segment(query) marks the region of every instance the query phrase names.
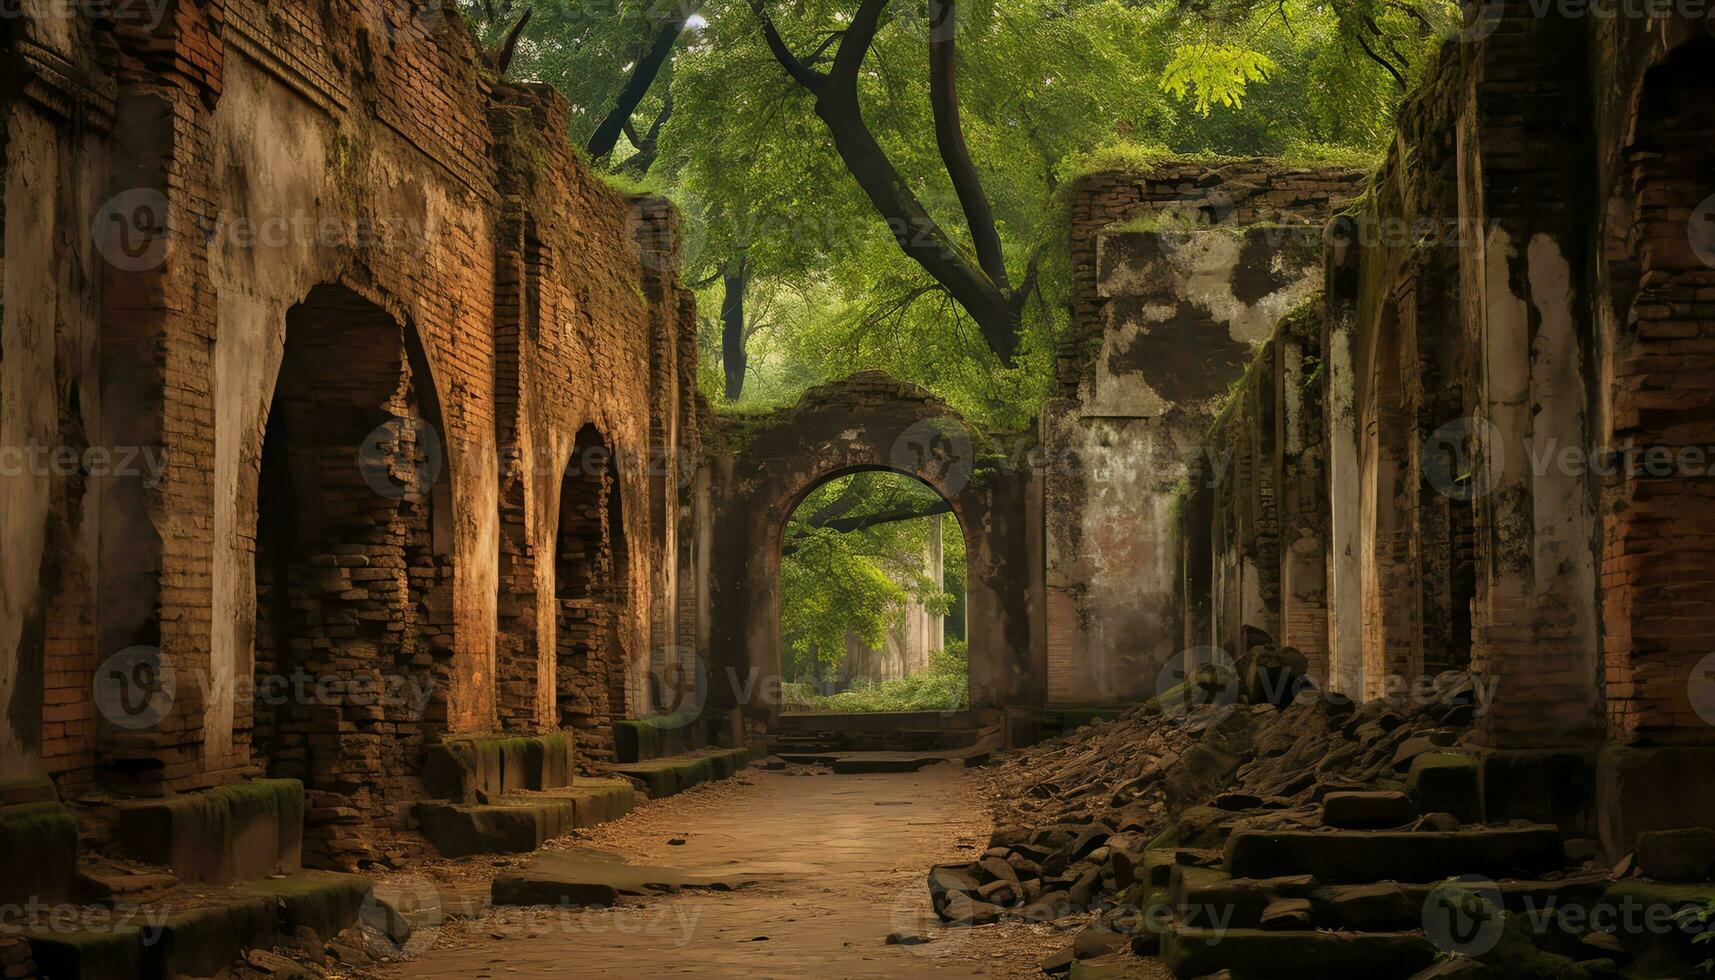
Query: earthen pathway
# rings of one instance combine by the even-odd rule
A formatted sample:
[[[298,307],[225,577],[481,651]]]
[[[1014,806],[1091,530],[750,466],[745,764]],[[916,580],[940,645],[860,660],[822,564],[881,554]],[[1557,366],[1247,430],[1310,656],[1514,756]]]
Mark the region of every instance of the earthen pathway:
[[[971,859],[985,847],[991,827],[976,774],[941,765],[914,775],[837,775],[809,770],[782,772],[749,771],[737,778],[644,806],[627,817],[553,846],[575,851],[592,848],[642,863],[724,875],[759,874],[764,879],[731,892],[687,891],[607,911],[503,908],[447,922],[414,958],[387,971],[390,976],[451,978],[720,976],[727,977],[1041,977],[1037,962],[1070,941],[1046,926],[1005,925],[943,929],[930,913],[924,874],[931,863]],[[895,931],[930,935],[932,942],[915,946],[887,945],[886,938]],[[466,866],[468,893],[485,890],[475,867]]]

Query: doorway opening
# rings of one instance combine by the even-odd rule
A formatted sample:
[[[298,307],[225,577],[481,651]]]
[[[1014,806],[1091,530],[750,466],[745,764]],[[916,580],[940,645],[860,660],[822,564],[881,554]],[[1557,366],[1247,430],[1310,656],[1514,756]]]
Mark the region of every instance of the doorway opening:
[[[782,534],[780,627],[783,712],[805,714],[961,710],[969,703],[969,661],[966,634],[967,559],[964,532],[950,504],[933,488],[913,476],[881,470],[837,474],[814,486],[793,511]]]

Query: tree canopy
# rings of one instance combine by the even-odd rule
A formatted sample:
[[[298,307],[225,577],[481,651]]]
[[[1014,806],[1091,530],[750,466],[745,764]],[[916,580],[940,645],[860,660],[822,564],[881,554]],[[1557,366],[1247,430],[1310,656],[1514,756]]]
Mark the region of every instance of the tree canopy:
[[[979,423],[1022,426],[1050,391],[1054,339],[1064,331],[1069,288],[1064,223],[1067,184],[1084,170],[1168,154],[1269,155],[1351,162],[1385,143],[1396,104],[1442,39],[1458,28],[1458,7],[1441,0],[903,0],[463,0],[485,41],[500,46],[524,17],[509,75],[556,85],[572,104],[572,136],[609,173],[675,199],[687,219],[686,278],[704,293],[704,388],[716,405],[763,406],[791,398],[809,384],[870,367],[925,385]]]

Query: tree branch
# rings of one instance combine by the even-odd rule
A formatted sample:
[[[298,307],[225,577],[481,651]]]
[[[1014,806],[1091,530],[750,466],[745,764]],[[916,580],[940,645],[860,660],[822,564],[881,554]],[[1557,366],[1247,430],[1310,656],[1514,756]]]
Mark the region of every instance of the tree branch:
[[[505,76],[515,56],[517,47],[523,32],[533,16],[534,8],[526,8],[523,14],[510,30],[502,42],[490,55],[491,62],[497,75]]]
[[[764,0],[749,0],[751,9],[760,21],[766,43],[777,60],[794,80],[811,92],[818,92],[828,79],[825,74],[810,68],[793,54],[782,38],[766,8]]]
[[[701,7],[701,0],[679,6],[670,17],[656,28],[653,42],[646,54],[635,63],[625,86],[608,114],[591,137],[587,149],[591,156],[599,159],[611,154],[625,126],[630,120],[672,53],[689,19]]]
[[[957,89],[956,35],[957,31],[956,0],[929,0],[929,86],[939,152],[957,194],[969,228],[980,266],[1001,292],[1010,291],[1007,269],[992,207],[970,155],[962,127]]]
[[[900,249],[936,280],[978,325],[987,346],[1009,364],[1018,344],[1018,313],[1010,299],[988,274],[963,259],[953,240],[923,206],[864,123],[857,85],[863,61],[872,45],[888,0],[865,0],[843,34],[830,72],[825,75],[807,68],[790,54],[766,14],[762,0],[749,0],[763,24],[770,46],[788,73],[816,97],[815,110],[828,129],[837,153],[893,234]]]

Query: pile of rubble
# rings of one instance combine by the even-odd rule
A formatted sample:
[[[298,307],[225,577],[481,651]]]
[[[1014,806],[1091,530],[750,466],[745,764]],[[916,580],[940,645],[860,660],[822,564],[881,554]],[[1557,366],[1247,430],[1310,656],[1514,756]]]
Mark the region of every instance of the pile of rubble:
[[[975,862],[934,867],[928,881],[936,912],[949,924],[979,924],[1013,919],[1056,923],[1078,934],[1071,947],[1042,964],[1049,973],[1067,969],[1076,958],[1160,953],[1179,976],[1198,976],[1231,967],[1233,977],[1288,975],[1244,970],[1246,956],[1264,964],[1294,939],[1325,976],[1412,976],[1443,958],[1422,930],[1424,896],[1434,884],[1464,872],[1463,861],[1489,862],[1497,879],[1521,871],[1539,888],[1604,887],[1608,877],[1590,841],[1564,840],[1552,825],[1482,826],[1477,754],[1464,749],[1473,722],[1491,693],[1467,675],[1449,673],[1390,698],[1361,704],[1296,683],[1278,705],[1244,684],[1187,686],[1127,712],[999,760],[990,774],[996,825],[988,850]],[[1243,921],[1221,923],[1223,935],[1212,940],[1186,913],[1188,899],[1219,905]],[[1310,947],[1332,936],[1351,973]],[[1338,917],[1386,906],[1375,922],[1342,923]]]

